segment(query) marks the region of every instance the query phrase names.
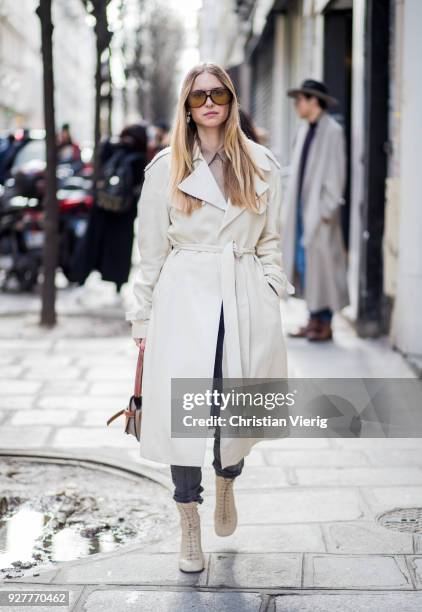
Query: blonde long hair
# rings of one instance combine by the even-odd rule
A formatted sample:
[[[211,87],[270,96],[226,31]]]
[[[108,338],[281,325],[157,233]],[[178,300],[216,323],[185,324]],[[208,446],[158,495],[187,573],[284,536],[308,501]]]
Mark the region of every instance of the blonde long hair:
[[[213,62],[203,62],[193,67],[187,74],[183,83],[177,107],[170,140],[171,154],[170,195],[177,208],[190,215],[194,209],[201,207],[201,201],[178,188],[178,184],[193,171],[193,149],[197,131],[196,126],[192,119],[188,124],[186,118],[186,101],[194,81],[199,74],[207,72],[217,77],[233,94],[229,112],[224,128],[224,146],[228,161],[224,170],[224,178],[228,196],[232,204],[236,206],[244,206],[256,212],[259,210],[260,202],[255,193],[254,173],[264,180],[263,172],[258,168],[249,152],[247,139],[240,127],[239,118],[239,107],[235,89],[231,78],[223,68]],[[267,197],[265,193],[260,198]]]

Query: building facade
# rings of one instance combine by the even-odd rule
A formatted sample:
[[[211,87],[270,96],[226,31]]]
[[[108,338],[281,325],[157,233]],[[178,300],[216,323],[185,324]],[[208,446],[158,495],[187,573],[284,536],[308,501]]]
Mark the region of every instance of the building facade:
[[[39,128],[43,126],[42,109],[42,69],[40,57],[40,38],[38,19],[35,14],[36,2],[29,1],[19,4],[10,0],[0,0],[0,130],[5,130],[28,126]]]
[[[13,130],[20,127],[42,128],[44,124],[42,94],[42,70],[40,28],[39,20],[35,13],[38,4],[37,0],[26,0],[18,3],[13,0],[0,0],[0,131]],[[81,2],[69,2],[65,0],[56,0],[53,4],[53,21],[55,26],[53,35],[55,74],[55,93],[57,126],[65,122],[70,122],[75,137],[80,141],[93,139],[95,44],[94,32]]]
[[[339,102],[334,112],[335,117],[343,126],[346,134],[348,155],[348,178],[342,217],[344,239],[348,253],[348,281],[351,304],[342,313],[352,321],[361,337],[389,334],[390,342],[418,365],[422,357],[422,324],[419,314],[422,310],[422,244],[418,162],[422,153],[422,122],[419,111],[422,103],[422,86],[418,77],[421,53],[422,1],[412,0],[237,0],[232,7],[231,33],[224,32],[224,42],[214,36],[213,43],[220,51],[219,60],[234,74],[242,105],[268,134],[268,143],[288,173],[292,144],[298,125],[291,101],[284,95],[288,88],[299,84],[305,77],[323,79]],[[233,57],[226,39],[230,36],[242,40],[243,56],[239,61],[239,47]],[[203,58],[213,53],[209,36],[202,50]]]

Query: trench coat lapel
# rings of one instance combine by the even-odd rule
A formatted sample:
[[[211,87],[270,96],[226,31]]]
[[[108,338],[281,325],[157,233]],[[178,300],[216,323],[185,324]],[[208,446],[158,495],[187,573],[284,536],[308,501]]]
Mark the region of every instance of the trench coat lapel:
[[[207,203],[215,206],[225,211],[228,205],[208,165],[203,156],[200,148],[195,139],[193,151],[193,161],[194,169],[189,175],[178,184],[178,188],[188,194],[201,200],[203,205]]]
[[[251,155],[258,167],[263,170],[270,171],[271,167],[266,155],[264,151],[257,145],[253,141],[249,140],[248,142]],[[241,207],[232,205],[229,198],[229,205],[226,211],[220,228],[220,232],[224,229],[233,221],[247,209],[243,206]],[[255,175],[254,179],[256,195],[259,197],[269,188],[269,184]],[[261,214],[266,210],[266,205],[261,203],[259,214]]]
[[[202,153],[199,145],[195,139],[193,150],[193,162],[194,168],[192,172],[178,184],[179,189],[190,195],[202,200],[203,205],[210,204],[222,209],[224,213],[219,231],[220,232],[230,223],[246,210],[245,207],[235,206],[231,203],[230,198],[226,201]],[[249,143],[250,151],[254,160],[258,167],[266,171],[272,169],[264,151],[257,145],[251,141]],[[257,196],[261,196],[270,186],[266,181],[261,179],[256,175],[255,178],[255,189]],[[261,204],[260,214],[263,213],[266,207]]]

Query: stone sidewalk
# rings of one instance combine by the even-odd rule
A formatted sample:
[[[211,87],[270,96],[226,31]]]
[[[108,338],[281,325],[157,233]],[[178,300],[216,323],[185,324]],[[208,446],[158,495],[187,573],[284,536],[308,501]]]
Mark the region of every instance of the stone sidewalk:
[[[207,558],[207,570],[196,576],[182,574],[177,568],[179,537],[177,511],[166,539],[141,547],[133,545],[71,562],[59,563],[54,569],[4,582],[0,589],[63,589],[71,591],[71,609],[91,612],[103,610],[192,610],[300,612],[420,611],[422,607],[422,542],[408,534],[386,530],[374,521],[380,512],[400,507],[422,506],[422,439],[291,439],[259,443],[245,461],[245,471],[235,484],[240,525],[233,536],[221,539],[213,534],[212,519],[214,500],[211,441],[208,446],[204,471],[204,502],[200,509],[203,525],[203,545]],[[118,305],[93,299],[93,308],[77,309],[69,291],[61,301],[62,327],[50,332],[38,330],[34,309],[21,309],[29,314],[0,316],[0,446],[2,452],[74,457],[124,467],[157,480],[171,491],[168,466],[140,459],[136,441],[121,434],[121,420],[107,429],[104,420],[123,405],[131,389],[137,349],[130,339]],[[411,377],[415,376],[398,353],[391,350],[386,339],[359,340],[345,319],[335,315],[334,342],[316,346],[302,339],[288,340],[290,376],[309,377]],[[293,299],[281,304],[285,331],[300,323],[305,314],[302,302]]]

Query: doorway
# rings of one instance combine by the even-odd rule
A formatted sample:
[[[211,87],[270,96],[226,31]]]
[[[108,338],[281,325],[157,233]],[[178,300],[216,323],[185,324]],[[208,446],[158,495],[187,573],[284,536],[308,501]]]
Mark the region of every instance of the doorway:
[[[345,205],[341,207],[341,216],[343,237],[346,250],[349,250],[350,205],[351,147],[351,93],[352,71],[352,47],[353,13],[352,9],[347,7],[352,5],[351,1],[347,3],[343,1],[341,9],[337,8],[338,3],[334,3],[324,14],[324,42],[323,65],[323,78],[331,93],[339,101],[338,105],[329,110],[330,114],[342,125],[345,132],[346,143],[347,171],[345,194]]]

